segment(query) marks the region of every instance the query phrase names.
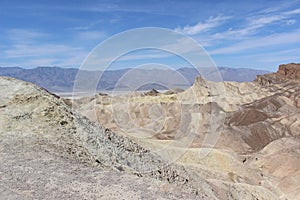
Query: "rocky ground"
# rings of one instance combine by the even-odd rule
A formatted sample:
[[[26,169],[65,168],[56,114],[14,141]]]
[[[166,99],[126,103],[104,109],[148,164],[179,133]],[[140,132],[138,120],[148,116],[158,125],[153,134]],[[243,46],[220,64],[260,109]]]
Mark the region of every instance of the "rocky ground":
[[[125,199],[278,199],[297,199],[300,195],[300,137],[299,96],[300,89],[298,72],[299,64],[281,65],[277,73],[257,77],[256,81],[248,83],[237,83],[233,82],[215,83],[198,78],[192,87],[184,91],[173,91],[163,94],[153,91],[113,97],[101,94],[76,100],[72,102],[49,93],[40,87],[12,78],[0,77],[0,197],[4,199]]]
[[[162,156],[164,160],[171,160],[193,169],[203,178],[211,182],[218,181],[227,181],[231,183],[242,183],[267,188],[283,199],[297,199],[300,191],[299,185],[300,181],[299,174],[299,149],[300,115],[299,110],[300,102],[299,98],[300,94],[300,64],[286,64],[279,67],[278,72],[257,77],[255,81],[242,83],[232,82],[216,83],[197,78],[193,86],[185,91],[161,93],[153,91],[146,93],[133,93],[129,95],[122,95],[115,97],[99,95],[80,99],[73,102],[73,107],[93,121],[99,122],[108,128],[134,139],[139,143],[148,147]],[[199,159],[199,152],[214,144],[214,149],[203,159]]]
[[[209,196],[205,190],[211,193],[211,189],[205,187],[201,189],[194,186],[189,175],[183,167],[177,166],[165,166],[160,158],[127,138],[119,136],[92,123],[87,119],[77,114],[59,98],[32,84],[10,78],[0,77],[1,96],[0,107],[0,123],[1,127],[0,134],[1,152],[0,161],[1,199],[37,199],[46,198],[50,199],[65,198],[77,198],[88,199],[93,198],[114,199],[126,198],[130,199],[147,198],[151,199],[162,198],[193,198],[197,192]],[[164,185],[169,182],[173,187]],[[146,166],[154,170],[149,171]],[[203,179],[203,185],[207,185]]]

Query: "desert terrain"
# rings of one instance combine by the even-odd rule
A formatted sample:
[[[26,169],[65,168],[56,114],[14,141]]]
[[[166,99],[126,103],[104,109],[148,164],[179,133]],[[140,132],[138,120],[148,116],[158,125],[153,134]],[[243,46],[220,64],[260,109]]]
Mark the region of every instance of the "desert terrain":
[[[59,97],[34,84],[7,77],[0,77],[0,197],[4,199],[177,199],[266,199],[299,199],[300,190],[300,65],[292,63],[279,66],[278,72],[259,76],[252,82],[214,82],[197,77],[193,85],[185,90],[172,90],[162,93],[154,89],[147,92],[137,92],[115,95],[98,94],[88,97],[69,99]]]

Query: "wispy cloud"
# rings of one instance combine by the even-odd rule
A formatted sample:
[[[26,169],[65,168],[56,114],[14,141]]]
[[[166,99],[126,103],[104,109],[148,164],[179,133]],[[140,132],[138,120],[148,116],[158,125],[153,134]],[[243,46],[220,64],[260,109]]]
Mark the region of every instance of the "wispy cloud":
[[[286,15],[289,15],[300,14],[300,7],[299,9],[291,10],[292,11],[287,11],[282,14]]]
[[[107,37],[106,33],[102,31],[98,31],[88,30],[86,31],[80,31],[75,34],[75,39],[83,40],[87,41],[91,41],[98,40],[98,42],[102,41],[103,39]]]
[[[91,29],[95,28],[95,26],[105,21],[103,19],[99,19],[97,20],[96,20],[92,22],[86,23],[86,21],[83,25],[81,21],[81,25],[76,25],[78,26],[68,28],[68,30],[83,31],[91,30]]]
[[[248,27],[249,25],[249,29],[257,29],[263,27],[272,23],[280,21],[287,18],[287,16],[283,15],[272,15],[268,16],[256,16],[249,19],[247,20],[249,21],[247,25]]]
[[[195,35],[204,32],[208,31],[218,26],[224,22],[225,21],[231,18],[232,17],[226,16],[218,16],[216,17],[211,17],[207,20],[204,22],[200,22],[193,26],[188,25],[182,28],[179,28],[181,27],[175,29],[176,31],[184,33],[190,35]]]
[[[286,25],[294,25],[297,21],[293,17],[296,15],[300,14],[300,9],[296,9],[285,11],[279,11],[286,7],[286,5],[282,5],[277,7],[271,8],[255,13],[253,13],[251,17],[247,17],[244,21],[239,28],[229,28],[225,31],[221,32],[219,26],[225,24],[229,25],[230,23],[235,24],[232,20],[236,20],[236,17],[221,16],[215,17],[211,17],[204,22],[200,22],[193,26],[188,25],[182,28],[176,28],[175,30],[189,35],[196,36],[200,36],[200,38],[204,38],[206,46],[211,46],[213,42],[217,42],[224,39],[227,40],[231,40],[235,41],[245,39],[258,33],[265,28],[269,26],[272,26],[277,24],[281,26]],[[210,31],[210,35],[203,33]]]
[[[258,63],[260,63],[263,67],[263,65],[267,65],[272,64],[270,65],[276,66],[279,64],[294,62],[298,62],[300,52],[300,48],[294,48],[296,49],[281,50],[275,49],[270,51],[266,53],[254,53],[250,54],[242,55],[239,56],[238,59],[245,60],[253,60]]]
[[[145,51],[140,53],[137,51],[136,53],[132,52],[131,54],[125,55],[119,58],[121,59],[118,60],[122,61],[126,61],[139,60],[152,59],[163,58],[170,57],[171,55],[165,52],[155,51],[145,52]]]
[[[248,19],[249,23],[247,24],[253,29],[257,29],[263,27],[267,25],[271,25],[272,23],[281,22],[285,22],[291,20],[295,20],[290,18],[294,15],[300,14],[300,9],[294,9],[296,10],[292,10],[278,13],[278,14],[259,15],[249,18]],[[288,19],[290,20],[285,20]]]
[[[48,34],[40,31],[27,29],[11,29],[6,32],[6,38],[10,41],[14,43],[21,44],[22,42],[22,44],[26,43],[30,43],[34,41],[42,38],[45,37],[49,36]]]
[[[11,58],[30,57],[49,56],[54,55],[67,54],[70,52],[78,51],[79,49],[80,48],[76,48],[65,45],[47,44],[38,44],[32,45],[18,44],[13,46],[9,49],[4,51],[4,56],[7,58]]]
[[[285,6],[281,6],[273,9],[265,10],[257,12],[252,14],[252,16],[245,19],[238,28],[230,28],[225,31],[220,31],[217,26],[213,31],[212,29],[210,34],[199,34],[194,37],[199,41],[206,47],[215,48],[215,50],[210,52],[218,54],[224,53],[228,54],[239,50],[243,50],[251,48],[255,48],[255,46],[273,45],[273,44],[277,43],[276,39],[271,38],[276,38],[280,39],[280,43],[292,43],[289,41],[297,42],[297,36],[289,29],[289,33],[286,33],[283,27],[286,26],[290,26],[288,28],[292,28],[291,25],[297,23],[296,15],[300,14],[300,9],[291,9],[287,11],[279,11],[283,8],[287,8]],[[276,34],[272,33],[274,26],[278,26],[282,27],[280,32]],[[291,38],[285,37],[285,35],[289,35],[294,36]],[[268,34],[274,34],[267,37],[264,35]],[[217,48],[217,45],[222,46]],[[256,44],[258,42],[261,44]],[[229,44],[229,46],[225,46]]]
[[[117,33],[128,29],[146,26],[155,26],[173,29],[190,36],[208,49],[216,57],[230,64],[235,57],[272,52],[267,58],[256,56],[261,61],[270,61],[281,58],[275,50],[292,49],[300,45],[299,39],[300,31],[300,9],[299,4],[300,0],[267,2],[263,4],[256,1],[252,1],[241,3],[230,1],[207,2],[191,1],[179,1],[173,4],[156,0],[149,2],[96,1],[90,2],[73,2],[69,4],[56,1],[46,4],[42,2],[31,2],[15,4],[9,1],[0,8],[3,23],[1,27],[0,38],[1,63],[18,63],[22,65],[47,65],[69,65],[74,63],[78,66],[90,50],[113,33]],[[182,40],[172,41],[157,35],[156,40],[160,40],[165,47],[185,55],[195,54],[195,50],[189,42]],[[162,54],[158,52],[149,52],[151,53],[129,54],[119,59],[125,63],[137,63],[144,60],[159,59],[163,60],[172,59],[168,54]],[[121,46],[129,45],[137,40],[143,44],[146,36],[142,34],[130,41],[124,39],[104,50],[116,52]],[[287,52],[285,57],[290,58],[294,57],[297,53]],[[11,29],[12,26],[22,28]],[[108,60],[111,55],[107,54]],[[272,60],[271,54],[275,55]],[[248,63],[256,62],[252,60]]]
[[[51,34],[36,30],[24,29],[10,29],[3,35],[6,40],[7,45],[1,48],[2,60],[0,64],[9,66],[9,61],[13,61],[14,65],[26,66],[49,65],[59,65],[63,66],[70,65],[74,65],[78,66],[87,54],[88,56],[88,51],[86,51],[81,47],[76,47],[76,44],[73,45],[63,44],[57,41],[54,43],[49,42],[53,36]],[[89,40],[98,39],[104,35],[102,32],[84,31],[86,32],[79,32],[75,35],[77,40]]]
[[[75,67],[79,65],[84,59],[88,55],[88,51],[84,51],[83,49],[71,47],[66,45],[46,44],[33,44],[31,45],[15,45],[9,49],[3,51],[3,55],[4,60],[8,61],[10,60],[14,60],[13,65],[26,66],[41,66],[45,65],[52,66],[50,65],[65,66],[71,66]],[[0,61],[0,65],[9,66],[8,62]]]
[[[221,48],[214,50],[208,52],[211,54],[229,54],[239,52],[246,50],[255,48],[272,46],[277,45],[281,45],[295,43],[300,43],[299,38],[300,33],[300,29],[294,30],[296,31],[285,33],[275,34],[268,36],[262,37],[252,38],[246,41],[238,43],[235,44],[227,47]]]
[[[292,19],[293,15],[300,13],[300,9],[296,9],[296,10],[287,11],[285,12],[281,12],[277,14],[271,14],[255,15],[246,19],[246,22],[243,28],[237,29],[230,29],[224,32],[214,34],[214,39],[240,39],[245,36],[249,36],[258,33],[259,30],[267,26],[270,26],[276,24],[276,23],[282,25],[284,24],[289,25],[296,23],[296,19]]]

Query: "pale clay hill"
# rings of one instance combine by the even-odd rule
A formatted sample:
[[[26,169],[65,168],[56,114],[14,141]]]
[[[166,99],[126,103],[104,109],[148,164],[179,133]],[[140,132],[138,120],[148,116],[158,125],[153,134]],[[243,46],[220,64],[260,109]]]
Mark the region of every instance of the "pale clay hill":
[[[154,90],[148,93],[133,93],[129,95],[109,96],[100,94],[93,97],[88,97],[73,101],[74,108],[91,120],[99,123],[108,128],[126,136],[134,138],[140,144],[149,148],[153,151],[158,152],[167,161],[173,161],[195,171],[203,178],[214,184],[222,182],[257,186],[261,186],[271,191],[280,199],[297,199],[300,195],[300,115],[299,111],[300,101],[300,87],[299,74],[300,64],[280,65],[278,72],[260,76],[253,82],[240,83],[234,82],[215,83],[198,77],[192,87],[182,92],[169,92],[161,94]],[[213,150],[203,159],[199,159],[199,152],[216,142]]]
[[[180,199],[236,199],[240,198],[247,199],[276,199],[276,195],[267,189],[260,186],[221,180],[205,180],[204,176],[195,169],[176,164],[166,165],[165,161],[158,155],[151,152],[147,146],[143,147],[131,139],[104,129],[78,114],[74,111],[60,99],[35,85],[11,78],[1,77],[0,82],[1,97],[0,102],[0,121],[1,125],[0,138],[1,148],[0,155],[0,195],[2,199],[86,199],[96,198],[101,199]]]
[[[174,91],[163,94],[154,91],[144,94],[138,93],[116,96],[99,95],[74,101],[58,98],[38,86],[11,78],[0,77],[0,197],[4,199],[119,199],[257,199],[297,199],[300,195],[300,131],[299,100],[300,90],[297,72],[299,64],[280,66],[278,73],[258,77],[256,81],[248,83],[225,82],[224,84],[211,82],[198,78],[192,87],[184,91]],[[201,158],[201,152],[206,152],[205,157]],[[214,149],[209,148],[215,143]]]

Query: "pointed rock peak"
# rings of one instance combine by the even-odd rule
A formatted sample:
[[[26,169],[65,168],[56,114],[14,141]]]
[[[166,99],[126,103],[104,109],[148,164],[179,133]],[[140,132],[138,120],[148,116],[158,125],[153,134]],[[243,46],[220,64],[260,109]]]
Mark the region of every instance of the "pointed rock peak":
[[[206,82],[204,78],[200,76],[198,76],[197,78],[196,76],[195,83],[206,84]]]
[[[206,81],[203,77],[199,76],[197,77],[196,78],[194,84],[194,85],[201,86],[207,86],[207,82]]]

